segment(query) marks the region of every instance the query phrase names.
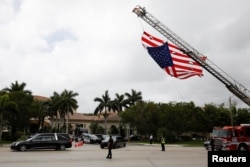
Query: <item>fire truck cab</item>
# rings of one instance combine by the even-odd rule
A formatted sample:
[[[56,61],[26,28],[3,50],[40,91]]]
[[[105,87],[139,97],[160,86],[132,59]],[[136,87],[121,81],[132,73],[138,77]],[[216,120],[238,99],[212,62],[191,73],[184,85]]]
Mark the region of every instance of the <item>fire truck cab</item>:
[[[222,144],[221,150],[230,151],[245,151],[250,150],[250,124],[242,124],[239,126],[224,126],[220,132],[221,133],[219,138],[216,138],[215,141],[217,140],[219,142],[215,142]]]

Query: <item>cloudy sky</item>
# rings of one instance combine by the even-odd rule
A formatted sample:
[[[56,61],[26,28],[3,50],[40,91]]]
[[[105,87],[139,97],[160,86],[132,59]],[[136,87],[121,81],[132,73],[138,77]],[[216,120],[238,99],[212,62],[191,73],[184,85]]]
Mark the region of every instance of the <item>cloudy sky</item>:
[[[130,93],[132,89],[142,92],[143,99],[156,102],[184,101],[188,102],[193,101],[197,105],[202,106],[206,103],[212,103],[219,104],[224,103],[228,106],[229,97],[233,96],[220,81],[204,70],[204,77],[194,77],[184,80],[173,78],[168,75],[155,63],[142,46],[140,40],[143,30],[161,38],[161,35],[136,16],[132,11],[135,6],[139,4],[143,7],[197,50],[205,55],[213,62],[245,87],[250,90],[250,0],[240,0],[160,0],[0,0],[0,89],[7,87],[16,81],[27,84],[26,89],[31,90],[34,95],[50,97],[54,91],[60,93],[65,89],[80,93],[77,98],[79,106],[78,112],[87,113],[92,113],[98,104],[92,100],[96,97],[101,97],[107,89],[112,99],[116,93],[122,94],[126,92]],[[241,107],[248,107],[237,98],[233,97],[234,102]]]

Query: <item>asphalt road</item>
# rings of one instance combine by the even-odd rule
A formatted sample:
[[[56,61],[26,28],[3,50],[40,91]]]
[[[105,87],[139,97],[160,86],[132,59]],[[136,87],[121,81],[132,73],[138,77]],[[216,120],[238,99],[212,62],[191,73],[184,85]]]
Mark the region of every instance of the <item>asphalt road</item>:
[[[125,148],[112,149],[113,159],[107,159],[105,158],[108,152],[108,149],[100,149],[99,145],[85,144],[83,146],[77,147],[73,146],[73,147],[65,151],[43,150],[35,150],[23,152],[11,151],[8,146],[0,147],[0,166],[3,167],[78,167],[82,166],[89,167],[207,167],[207,151],[202,147],[185,147],[169,145],[166,145],[166,151],[162,153],[160,145],[155,144],[151,145],[147,144],[134,144],[128,143]]]

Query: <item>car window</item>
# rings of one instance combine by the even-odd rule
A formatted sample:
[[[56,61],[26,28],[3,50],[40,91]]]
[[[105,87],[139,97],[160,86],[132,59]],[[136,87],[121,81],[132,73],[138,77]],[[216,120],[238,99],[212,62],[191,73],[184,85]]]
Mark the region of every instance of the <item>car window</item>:
[[[34,139],[34,137],[32,137],[25,140],[26,141],[30,141]]]
[[[115,138],[118,140],[116,141],[121,141],[123,139],[120,137]]]
[[[61,140],[69,140],[69,139],[61,135],[58,135],[58,139]]]
[[[105,139],[109,136],[107,135],[103,135],[102,138]]]
[[[31,140],[37,142],[38,141],[42,141],[42,138],[44,138],[39,136],[34,138]]]
[[[47,136],[49,137],[45,136],[42,138],[42,141],[53,141],[53,137]]]
[[[63,136],[65,138],[71,139],[70,135],[65,133],[64,135],[64,133],[61,133],[57,135],[59,136]]]
[[[107,137],[103,140],[105,141],[109,141],[109,138],[111,137]]]
[[[117,137],[116,136],[112,136],[113,141],[116,142],[117,141]]]
[[[95,139],[99,138],[95,135],[88,135],[92,138]]]

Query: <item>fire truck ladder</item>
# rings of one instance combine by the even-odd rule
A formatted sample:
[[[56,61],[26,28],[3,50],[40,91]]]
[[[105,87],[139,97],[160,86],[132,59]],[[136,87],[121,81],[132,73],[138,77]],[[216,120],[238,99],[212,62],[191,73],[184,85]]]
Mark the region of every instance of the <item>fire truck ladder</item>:
[[[232,93],[244,102],[249,106],[250,106],[250,91],[241,84],[239,83],[221,69],[209,60],[204,61],[201,57],[203,57],[203,55],[183,40],[171,30],[163,24],[157,19],[148,12],[147,13],[146,9],[139,6],[136,6],[133,10],[133,12],[137,14],[137,16],[144,20],[147,23],[155,29],[172,42],[181,49],[184,53],[188,55],[194,60],[198,63],[211,74],[224,84]]]

